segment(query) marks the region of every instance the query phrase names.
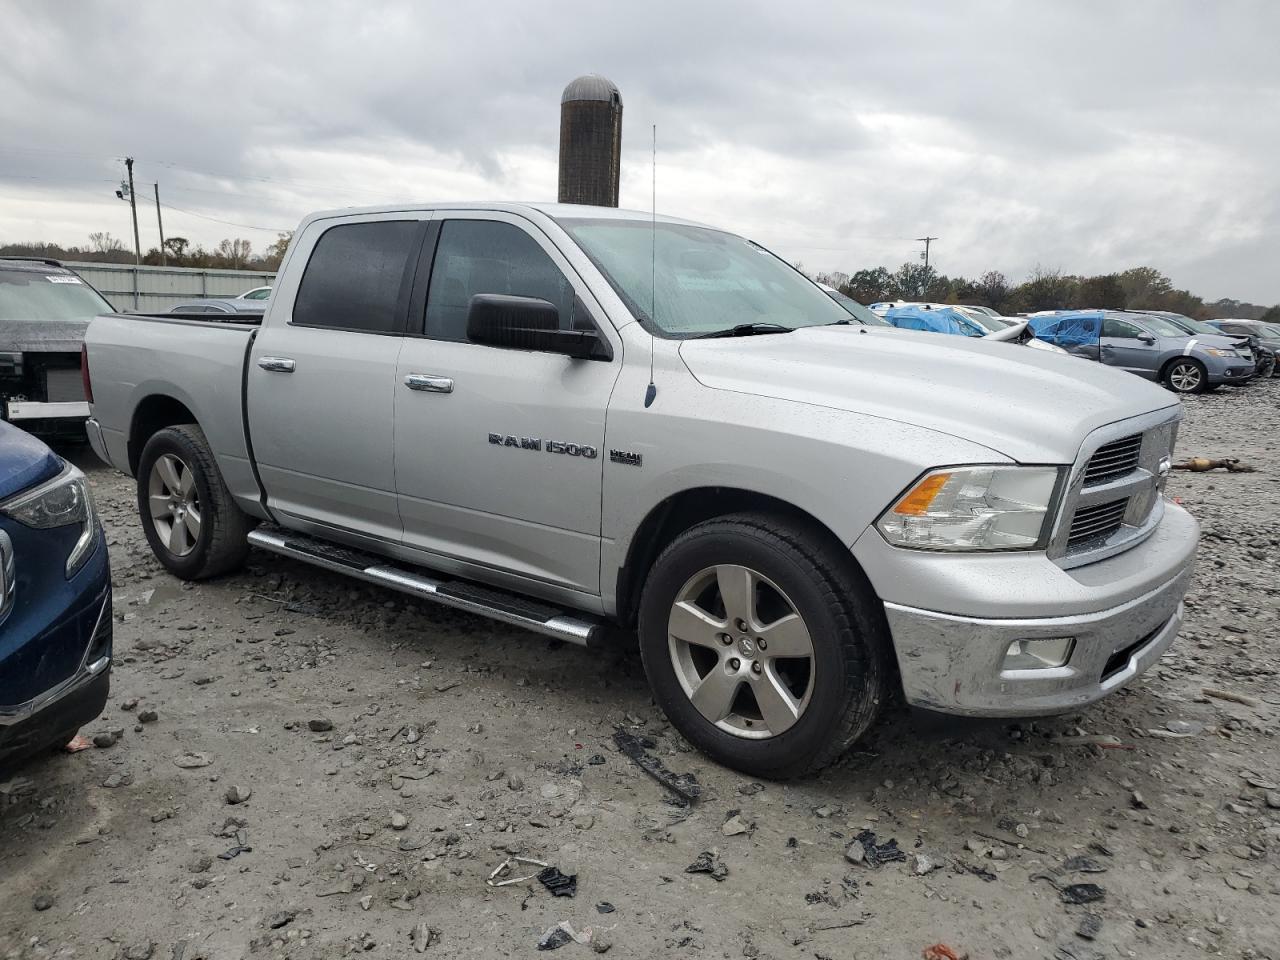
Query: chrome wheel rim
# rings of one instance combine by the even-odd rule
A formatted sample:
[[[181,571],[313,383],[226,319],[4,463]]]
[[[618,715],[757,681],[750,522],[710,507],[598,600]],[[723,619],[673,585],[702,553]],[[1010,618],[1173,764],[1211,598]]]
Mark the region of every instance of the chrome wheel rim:
[[[194,550],[199,539],[202,525],[201,505],[193,471],[183,460],[173,454],[163,454],[152,466],[148,483],[149,511],[156,534],[169,553],[179,557],[186,556]]]
[[[1170,380],[1176,390],[1180,392],[1190,392],[1200,385],[1202,377],[1198,367],[1193,364],[1178,364],[1170,371]]]
[[[672,605],[668,626],[669,654],[679,683],[697,711],[720,730],[744,739],[767,739],[785,732],[797,723],[808,706],[813,691],[815,654],[811,633],[790,598],[776,584],[758,572],[740,565],[722,564],[702,569],[685,583]]]

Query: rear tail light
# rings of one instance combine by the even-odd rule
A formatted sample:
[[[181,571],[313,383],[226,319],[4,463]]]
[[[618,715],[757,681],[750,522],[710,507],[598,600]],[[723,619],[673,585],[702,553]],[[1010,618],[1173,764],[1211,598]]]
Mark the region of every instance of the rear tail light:
[[[81,374],[83,387],[86,400],[90,403],[94,402],[88,358],[87,349],[87,345],[82,344],[81,355]]]

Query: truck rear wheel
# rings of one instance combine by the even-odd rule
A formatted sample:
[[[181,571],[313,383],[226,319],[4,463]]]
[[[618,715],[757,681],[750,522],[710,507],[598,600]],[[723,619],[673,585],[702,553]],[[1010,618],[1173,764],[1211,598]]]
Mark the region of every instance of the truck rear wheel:
[[[659,705],[682,734],[716,761],[753,776],[782,779],[812,772],[836,760],[872,723],[886,698],[889,670],[887,631],[873,591],[849,558],[838,556],[823,532],[768,514],[742,514],[707,521],[690,528],[665,549],[651,569],[641,598],[639,635],[644,666]]]
[[[242,565],[249,551],[247,535],[254,524],[232,500],[203,431],[195,423],[164,428],[151,437],[142,451],[137,473],[137,495],[141,522],[148,541],[156,557],[172,573],[185,580],[199,580],[226,573]]]

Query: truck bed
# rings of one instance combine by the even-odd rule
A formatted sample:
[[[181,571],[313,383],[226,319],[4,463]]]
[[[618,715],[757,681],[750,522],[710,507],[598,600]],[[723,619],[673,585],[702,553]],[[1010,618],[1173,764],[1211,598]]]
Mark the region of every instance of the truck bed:
[[[130,448],[129,439],[135,420],[176,401],[190,412],[190,422],[200,423],[218,457],[219,465],[234,495],[249,502],[258,500],[257,486],[251,468],[244,416],[243,394],[246,363],[261,318],[256,316],[112,313],[94,318],[85,337],[93,394],[92,415],[102,427],[103,439],[113,465],[131,474],[140,450]]]

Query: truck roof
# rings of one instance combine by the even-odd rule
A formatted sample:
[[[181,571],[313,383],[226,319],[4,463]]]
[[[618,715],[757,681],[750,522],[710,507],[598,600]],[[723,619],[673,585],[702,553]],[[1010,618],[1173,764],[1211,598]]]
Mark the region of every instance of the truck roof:
[[[653,212],[576,204],[492,201],[449,201],[433,202],[413,201],[413,202],[333,209],[315,212],[305,217],[299,225],[299,231],[314,221],[356,215],[368,215],[398,213],[413,211],[478,210],[501,212],[525,216],[540,214],[553,220],[568,219],[608,219],[648,221],[655,219],[659,222],[680,224],[715,229],[722,229],[694,221],[660,214],[655,217]]]

